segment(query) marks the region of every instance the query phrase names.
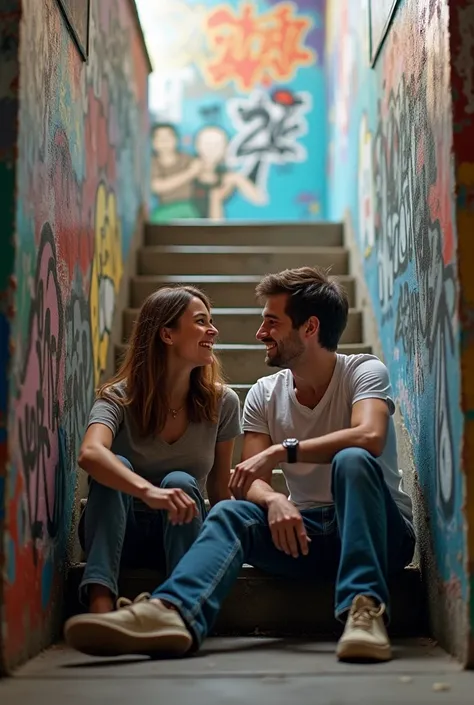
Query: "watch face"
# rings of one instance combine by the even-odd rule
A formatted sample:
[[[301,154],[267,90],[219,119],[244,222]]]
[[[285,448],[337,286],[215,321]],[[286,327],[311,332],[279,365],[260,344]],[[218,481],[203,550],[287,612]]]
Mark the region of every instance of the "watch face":
[[[283,442],[284,447],[293,447],[298,445],[299,443],[299,441],[297,439],[293,438],[288,438]]]

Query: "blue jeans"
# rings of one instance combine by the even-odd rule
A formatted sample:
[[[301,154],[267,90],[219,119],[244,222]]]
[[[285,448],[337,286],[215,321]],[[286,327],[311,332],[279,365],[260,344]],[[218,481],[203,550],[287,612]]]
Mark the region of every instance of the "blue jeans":
[[[87,585],[98,584],[108,587],[115,597],[119,593],[117,584],[120,567],[147,568],[164,568],[167,575],[171,573],[182,557],[197,538],[206,514],[205,504],[195,478],[183,471],[173,471],[166,475],[160,484],[162,488],[182,488],[196,503],[200,515],[188,524],[174,526],[169,522],[167,512],[158,510],[154,511],[144,505],[138,512],[131,496],[107,487],[95,481],[91,482],[87,504],[79,528],[80,539],[86,554],[87,563],[79,590],[80,601],[87,605]],[[134,469],[126,458],[117,456],[129,469]]]
[[[415,544],[413,527],[402,515],[391,495],[377,459],[363,449],[349,448],[338,453],[332,462],[332,492],[335,504],[301,511],[310,541],[308,555],[294,558],[278,550],[273,544],[265,510],[252,502],[227,500],[220,503],[211,510],[198,538],[168,579],[153,593],[153,597],[166,600],[177,608],[199,646],[211,629],[223,602],[237,578],[243,564],[247,563],[275,575],[294,578],[331,577],[336,580],[336,617],[341,618],[358,594],[369,595],[387,606],[389,616],[389,595],[387,580],[389,574],[400,571],[412,560]]]

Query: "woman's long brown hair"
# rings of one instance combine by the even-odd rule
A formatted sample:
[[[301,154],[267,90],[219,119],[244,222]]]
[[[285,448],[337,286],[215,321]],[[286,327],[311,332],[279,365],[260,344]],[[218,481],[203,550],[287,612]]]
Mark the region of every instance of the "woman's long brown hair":
[[[141,436],[150,436],[158,434],[165,425],[169,407],[166,391],[167,363],[167,347],[161,338],[160,332],[163,327],[176,328],[179,324],[179,320],[193,298],[200,298],[210,313],[211,307],[210,302],[203,292],[192,286],[163,287],[149,296],[143,304],[133,330],[126,354],[118,371],[113,378],[99,388],[97,394],[98,398],[110,399],[124,406],[130,406]],[[204,421],[216,423],[218,419],[218,406],[224,387],[220,364],[214,354],[212,364],[194,368],[191,374],[190,387],[187,403],[189,421],[197,423]],[[114,391],[114,385],[125,382],[124,397]]]

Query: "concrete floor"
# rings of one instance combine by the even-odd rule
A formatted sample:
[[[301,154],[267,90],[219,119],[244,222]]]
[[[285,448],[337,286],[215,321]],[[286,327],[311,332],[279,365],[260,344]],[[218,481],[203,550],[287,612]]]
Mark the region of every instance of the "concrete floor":
[[[417,705],[474,703],[474,673],[465,672],[439,648],[428,640],[395,642],[395,658],[391,663],[379,665],[355,665],[338,663],[334,656],[334,643],[254,638],[217,638],[208,640],[200,653],[188,659],[153,661],[143,658],[93,659],[71,651],[60,644],[30,662],[12,678],[0,681],[0,704],[5,705],[62,705],[67,697],[71,703],[103,703],[148,705],[168,702],[172,705],[288,705],[291,701],[295,705],[344,705],[348,703],[370,705],[399,705],[404,702]]]

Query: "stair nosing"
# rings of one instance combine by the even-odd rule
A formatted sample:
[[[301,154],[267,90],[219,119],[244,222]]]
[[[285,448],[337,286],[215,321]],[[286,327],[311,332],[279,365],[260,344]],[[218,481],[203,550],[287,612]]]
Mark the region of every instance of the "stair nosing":
[[[260,317],[262,313],[262,308],[256,307],[212,307],[211,311],[213,315],[224,316],[256,316]],[[136,314],[140,311],[140,307],[134,307],[128,306],[123,309],[123,312],[129,314]],[[350,307],[348,311],[350,316],[358,315],[362,315],[362,309],[355,307]]]
[[[325,253],[335,255],[348,254],[348,249],[342,245],[340,246],[310,246],[298,245],[294,246],[268,245],[177,245],[166,244],[162,245],[145,245],[138,251],[144,254],[156,253],[159,254],[209,254],[213,255],[232,254],[271,254],[321,254]]]
[[[181,284],[201,281],[207,283],[249,283],[260,282],[265,274],[245,275],[238,275],[230,274],[226,275],[206,274],[199,274],[195,275],[189,274],[136,274],[130,279],[133,281],[162,281]],[[330,275],[329,278],[338,280],[355,282],[355,276],[350,274],[341,274],[339,275]]]

